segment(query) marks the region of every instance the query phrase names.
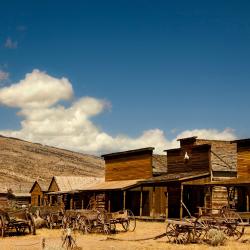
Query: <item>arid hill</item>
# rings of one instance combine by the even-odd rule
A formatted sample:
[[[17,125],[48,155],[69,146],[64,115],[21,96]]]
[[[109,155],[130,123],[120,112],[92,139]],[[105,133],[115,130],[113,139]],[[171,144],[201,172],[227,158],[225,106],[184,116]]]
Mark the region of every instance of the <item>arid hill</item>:
[[[25,141],[19,139],[0,136],[0,191],[10,188],[16,192],[25,192],[29,191],[33,182],[37,180],[44,184],[48,183],[52,176],[59,175],[70,175],[87,176],[104,177],[104,162],[101,158],[87,154],[83,154],[66,150]]]

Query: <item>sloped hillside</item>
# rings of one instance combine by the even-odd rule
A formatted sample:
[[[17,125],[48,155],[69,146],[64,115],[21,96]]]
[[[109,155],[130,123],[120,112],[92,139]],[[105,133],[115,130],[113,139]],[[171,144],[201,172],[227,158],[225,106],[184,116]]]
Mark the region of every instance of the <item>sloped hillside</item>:
[[[17,192],[28,192],[34,180],[38,180],[42,183],[47,183],[53,175],[70,175],[87,176],[104,177],[104,162],[101,158],[87,154],[83,154],[57,148],[29,142],[17,139],[0,136],[0,190],[6,190],[7,188],[11,188]]]

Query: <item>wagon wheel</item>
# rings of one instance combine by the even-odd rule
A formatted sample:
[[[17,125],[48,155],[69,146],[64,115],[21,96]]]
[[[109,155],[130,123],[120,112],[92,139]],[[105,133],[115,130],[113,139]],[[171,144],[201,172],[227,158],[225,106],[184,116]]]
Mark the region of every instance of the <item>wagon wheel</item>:
[[[172,243],[181,244],[185,244],[189,242],[190,242],[191,238],[191,233],[187,228],[186,230],[182,228],[178,225],[172,224],[173,223],[168,223],[166,229],[166,235],[168,239],[168,242]]]
[[[127,214],[128,218],[120,223],[122,224],[122,225],[125,231],[128,231],[133,232],[135,230],[136,226],[136,220],[134,215],[132,211],[131,210],[127,210]]]
[[[0,236],[3,237],[4,237],[5,231],[4,217],[0,215]]]
[[[207,241],[208,239],[208,232],[212,227],[213,229],[213,223],[211,222],[211,218],[207,217],[208,216],[200,215],[196,220],[194,224],[194,241]]]
[[[100,226],[101,224],[102,229],[104,234],[110,234],[111,230],[110,221],[109,222],[107,216],[105,212],[100,212],[97,216],[97,221]]]
[[[89,220],[85,216],[81,216],[78,220],[78,224],[79,224],[78,228],[82,233],[86,234],[91,232],[91,225]]]
[[[240,239],[244,233],[244,226],[242,226],[243,222],[242,218],[240,216],[237,212],[228,209],[223,211],[222,215],[224,219],[223,227],[223,231],[226,235],[227,236],[236,240]]]

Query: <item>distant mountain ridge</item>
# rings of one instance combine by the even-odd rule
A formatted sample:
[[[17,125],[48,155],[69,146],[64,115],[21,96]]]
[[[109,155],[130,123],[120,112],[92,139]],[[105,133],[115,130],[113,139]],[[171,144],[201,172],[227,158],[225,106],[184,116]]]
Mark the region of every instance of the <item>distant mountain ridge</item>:
[[[5,137],[0,135],[0,191],[6,190],[9,188],[16,192],[25,192],[29,191],[34,181],[37,180],[47,185],[52,176],[65,176],[70,175],[85,176],[104,177],[104,161],[102,158],[95,156],[52,147],[30,142],[15,138]]]

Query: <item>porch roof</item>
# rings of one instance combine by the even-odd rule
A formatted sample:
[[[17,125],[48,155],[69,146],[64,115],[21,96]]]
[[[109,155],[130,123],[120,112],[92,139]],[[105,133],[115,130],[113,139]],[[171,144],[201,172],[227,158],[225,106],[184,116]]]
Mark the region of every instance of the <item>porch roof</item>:
[[[135,180],[131,180],[113,181],[107,181],[103,182],[87,187],[86,186],[83,190],[82,188],[81,191],[95,191],[100,190],[104,191],[113,190],[124,190],[138,185],[141,180],[142,182],[142,179],[137,179]]]
[[[72,190],[68,191],[64,191],[50,192],[47,194],[69,194],[78,193],[84,191],[99,191],[124,190],[132,187],[137,186],[142,179],[137,179],[135,180],[131,180],[113,181],[105,181],[98,183],[87,185],[86,186],[79,189]]]
[[[166,174],[148,179],[147,180],[143,180],[138,184],[148,184],[165,183],[176,182],[180,182],[192,179],[201,178],[211,175],[210,174],[209,172],[195,171],[191,171],[193,172],[186,172]]]
[[[201,183],[194,184],[188,183],[184,185],[197,185],[214,186],[250,186],[250,179],[244,178],[234,178],[232,179],[224,180],[210,181],[206,182],[201,184]]]

